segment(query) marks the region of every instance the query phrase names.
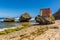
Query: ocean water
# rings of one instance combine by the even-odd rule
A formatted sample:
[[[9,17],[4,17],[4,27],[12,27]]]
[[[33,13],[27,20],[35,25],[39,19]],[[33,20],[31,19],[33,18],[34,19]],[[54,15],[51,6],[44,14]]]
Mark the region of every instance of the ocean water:
[[[4,28],[15,27],[18,25],[20,24],[16,22],[3,22],[4,18],[0,18],[0,29]]]
[[[15,27],[20,23],[14,22],[0,22],[0,29],[3,28]]]
[[[0,29],[6,28],[15,27],[21,23],[15,22],[4,22],[2,21],[6,18],[0,18]],[[33,18],[29,21],[34,22],[35,22],[34,18]],[[15,18],[16,20],[14,21],[18,21],[19,18]]]

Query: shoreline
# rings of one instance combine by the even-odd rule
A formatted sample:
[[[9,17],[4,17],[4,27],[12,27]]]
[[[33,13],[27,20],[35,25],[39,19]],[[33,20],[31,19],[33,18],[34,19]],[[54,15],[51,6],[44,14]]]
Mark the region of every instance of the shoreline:
[[[15,27],[4,28],[0,29],[0,31],[4,31],[5,30],[17,28],[17,26]]]
[[[18,25],[13,27],[5,28],[0,29],[0,31],[2,31],[10,29],[14,29],[18,27],[20,27],[21,29],[22,25],[20,24]],[[34,25],[39,23],[34,22],[30,22],[31,24],[31,26],[51,26],[56,24],[44,25]],[[56,21],[60,21],[60,20],[54,20]]]
[[[19,25],[7,28],[0,28],[0,31],[9,30],[7,29],[12,29],[16,28],[20,26],[21,28],[21,24],[17,24]],[[31,23],[31,26],[43,26],[41,25],[36,25],[40,23],[32,22],[28,22]]]
[[[21,23],[20,25],[18,24],[17,26],[6,28],[0,28],[0,31],[2,31],[10,29],[14,29],[20,26],[21,28]],[[31,22],[31,25],[37,24],[39,23]]]
[[[4,31],[4,30],[16,28],[18,26],[19,26],[20,23],[14,22],[4,22],[0,21],[2,22],[1,25],[3,26],[0,27],[0,31]],[[9,23],[10,23],[10,24],[9,25]]]
[[[57,33],[56,31],[58,31],[60,29],[59,25],[60,26],[59,24],[60,24],[59,22],[60,22],[60,20],[57,20],[55,21],[55,24],[51,24],[51,25],[35,25],[35,26],[32,26],[27,28],[26,27],[22,29],[14,32],[11,32],[12,33],[4,34],[4,35],[0,35],[0,40],[5,40],[8,39],[8,40],[22,40],[25,39],[25,40],[28,39],[29,40],[29,39],[32,39],[32,40],[38,40],[40,38],[41,39],[42,36],[42,39],[45,38],[46,35],[44,36],[44,34],[48,33],[49,35],[47,35],[47,38],[48,38],[48,36],[50,37],[49,35],[51,35],[51,34],[54,35],[54,34],[52,34],[52,33],[55,33],[56,32]],[[18,25],[17,27],[23,27],[24,26]],[[55,29],[54,27],[59,27]],[[59,26],[57,26],[58,24]],[[15,27],[12,27],[15,28]],[[41,29],[41,28],[43,28]],[[49,30],[51,30],[49,31]],[[51,33],[51,32],[53,32]],[[31,23],[32,24],[32,23]],[[55,31],[54,31],[55,30]],[[43,36],[44,36],[44,37]],[[52,36],[51,36],[52,37]]]

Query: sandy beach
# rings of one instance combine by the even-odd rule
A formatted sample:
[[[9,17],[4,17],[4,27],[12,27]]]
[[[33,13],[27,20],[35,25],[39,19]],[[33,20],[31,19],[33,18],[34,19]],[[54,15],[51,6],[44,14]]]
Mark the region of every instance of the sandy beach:
[[[0,35],[0,40],[60,40],[59,36],[60,38],[60,26],[59,28],[60,24],[60,20],[56,20],[55,23],[55,24],[46,25],[42,25],[38,26],[40,25],[34,26],[32,26],[18,31],[15,31],[11,33],[3,35]],[[43,31],[45,32],[40,35],[38,35],[37,31],[38,31],[42,28],[40,27],[45,28],[49,27],[47,28],[53,27],[57,27],[55,26],[59,27],[57,29],[51,28],[53,29],[47,29],[49,30],[44,29],[47,31]],[[35,34],[34,35],[30,34],[34,32]],[[21,27],[21,25],[18,25],[18,27]]]

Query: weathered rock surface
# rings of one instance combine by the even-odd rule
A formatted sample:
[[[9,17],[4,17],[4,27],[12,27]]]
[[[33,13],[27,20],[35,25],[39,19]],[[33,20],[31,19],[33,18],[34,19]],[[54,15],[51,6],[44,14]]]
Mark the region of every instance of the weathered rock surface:
[[[21,15],[19,21],[22,22],[28,22],[31,18],[31,16],[27,13],[25,13]]]
[[[16,20],[13,18],[6,18],[5,17],[4,22],[14,22]]]
[[[60,8],[56,13],[52,14],[54,15],[56,20],[59,20],[60,18]]]
[[[56,22],[49,17],[44,17],[39,15],[35,17],[36,22],[40,23],[41,24],[50,24]]]

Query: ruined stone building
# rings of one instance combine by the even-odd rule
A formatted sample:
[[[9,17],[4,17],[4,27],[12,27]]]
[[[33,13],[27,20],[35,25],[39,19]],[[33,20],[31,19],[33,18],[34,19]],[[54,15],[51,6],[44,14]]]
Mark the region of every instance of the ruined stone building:
[[[40,16],[45,16],[50,17],[52,14],[52,10],[51,12],[50,8],[43,8],[45,9],[40,9]]]

